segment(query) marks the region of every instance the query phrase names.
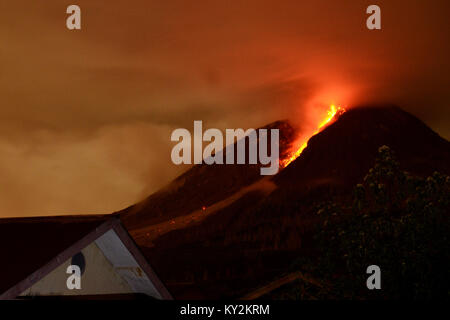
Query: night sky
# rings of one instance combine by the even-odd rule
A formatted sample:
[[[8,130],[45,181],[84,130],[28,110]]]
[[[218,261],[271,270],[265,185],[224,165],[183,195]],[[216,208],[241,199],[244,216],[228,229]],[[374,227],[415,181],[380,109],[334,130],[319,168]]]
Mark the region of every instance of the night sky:
[[[3,1],[0,7],[0,184],[0,216],[20,216],[80,213],[108,213],[130,205],[166,184],[185,169],[170,164],[171,130],[182,127],[192,129],[194,120],[203,120],[205,126],[221,128],[257,127],[276,120],[288,118],[303,130],[313,127],[331,103],[346,107],[370,103],[395,103],[423,120],[443,137],[450,139],[449,79],[450,69],[449,21],[450,6],[448,1],[357,1],[353,0],[331,1],[261,1],[124,1],[60,0],[30,1]],[[80,5],[82,12],[82,31],[70,31],[65,27],[66,7],[71,4]],[[381,8],[382,29],[371,31],[366,28],[366,6],[377,3]]]

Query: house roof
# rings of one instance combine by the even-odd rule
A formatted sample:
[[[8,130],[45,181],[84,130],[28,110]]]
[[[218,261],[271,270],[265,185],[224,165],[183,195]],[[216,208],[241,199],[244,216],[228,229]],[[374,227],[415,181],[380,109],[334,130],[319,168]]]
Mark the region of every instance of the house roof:
[[[62,216],[19,218],[5,218],[0,220],[0,298],[11,298],[19,294],[30,285],[37,281],[60,264],[69,258],[110,229],[114,229],[119,235],[122,241],[146,272],[152,281],[162,294],[162,298],[170,298],[170,294],[160,282],[126,231],[121,225],[119,218],[115,215],[83,215],[81,216]]]

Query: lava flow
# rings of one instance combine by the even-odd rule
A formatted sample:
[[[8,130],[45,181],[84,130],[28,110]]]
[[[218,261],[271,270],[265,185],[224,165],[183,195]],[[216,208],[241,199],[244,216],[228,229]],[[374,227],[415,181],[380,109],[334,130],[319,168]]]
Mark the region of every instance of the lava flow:
[[[307,146],[307,141],[313,136],[320,132],[323,127],[331,122],[335,117],[337,115],[339,116],[345,112],[345,109],[340,107],[336,107],[335,105],[331,105],[329,110],[327,112],[327,117],[319,123],[319,124],[315,132],[302,143],[300,147],[294,152],[289,154],[288,157],[280,161],[280,167],[283,168],[287,166],[293,161],[300,156],[303,151]]]

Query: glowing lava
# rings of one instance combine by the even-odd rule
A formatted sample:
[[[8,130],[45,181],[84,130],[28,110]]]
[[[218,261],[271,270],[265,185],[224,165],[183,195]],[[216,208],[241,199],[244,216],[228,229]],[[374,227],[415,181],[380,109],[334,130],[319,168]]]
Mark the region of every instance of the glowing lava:
[[[280,167],[283,168],[287,166],[293,161],[300,156],[303,151],[307,146],[307,141],[313,136],[320,132],[323,127],[329,123],[335,118],[336,114],[339,116],[346,111],[344,110],[346,109],[339,107],[334,106],[336,105],[331,105],[329,110],[327,112],[327,117],[319,123],[319,124],[316,131],[308,138],[301,145],[295,152],[291,153],[290,153],[288,157],[280,161]]]

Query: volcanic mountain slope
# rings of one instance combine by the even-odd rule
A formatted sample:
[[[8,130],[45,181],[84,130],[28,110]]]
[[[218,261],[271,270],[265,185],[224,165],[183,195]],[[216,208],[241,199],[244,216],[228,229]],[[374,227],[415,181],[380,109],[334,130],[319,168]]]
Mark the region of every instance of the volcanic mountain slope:
[[[435,170],[448,174],[450,155],[450,143],[433,131],[417,118],[397,107],[390,106],[386,107],[363,107],[352,109],[342,115],[338,120],[323,131],[310,139],[307,147],[302,154],[275,178],[276,182],[281,185],[313,186],[319,184],[335,184],[343,186],[352,186],[364,176],[373,164],[373,160],[380,146],[386,145],[395,151],[397,157],[404,170],[421,175],[429,175]]]
[[[272,178],[267,177],[279,186],[294,188],[298,191],[310,190],[321,185],[332,186],[339,188],[352,186],[364,176],[372,165],[378,148],[383,145],[388,145],[395,151],[404,169],[413,173],[421,175],[431,174],[433,170],[449,173],[450,143],[439,136],[418,119],[397,107],[385,106],[383,107],[362,107],[349,110],[336,121],[308,141],[308,146],[298,158]],[[144,200],[122,211],[121,216],[126,226],[132,230],[151,224],[156,224],[206,208],[206,209],[262,179],[259,169],[261,165],[209,165],[203,164],[194,166],[167,186]],[[297,134],[296,130],[286,121],[277,121],[264,127],[266,128],[280,128],[280,159],[286,156]]]
[[[310,254],[313,239],[312,230],[323,222],[316,214],[316,203],[348,195],[355,183],[361,182],[364,176],[373,165],[378,148],[383,145],[389,145],[397,155],[402,169],[423,176],[439,171],[445,174],[450,174],[450,143],[435,133],[419,120],[398,108],[389,106],[357,108],[347,111],[335,122],[309,140],[308,146],[297,159],[271,179],[277,186],[268,194],[250,189],[234,201],[221,207],[199,222],[194,222],[152,238],[151,243],[145,241],[145,235],[136,239],[153,263],[156,270],[176,298],[207,298],[238,297],[286,272],[297,256]],[[212,167],[198,166],[185,174],[189,181],[216,181],[226,178],[227,184],[184,184],[178,191],[172,191],[167,195],[161,192],[150,200],[154,201],[152,205],[139,208],[133,212],[136,227],[143,228],[148,221],[149,210],[155,210],[160,218],[164,218],[165,209],[172,216],[175,210],[180,210],[177,215],[183,215],[206,202],[210,205],[217,199],[224,199],[228,195],[221,194],[231,189],[235,191],[259,179],[259,171],[242,183],[233,184],[237,181],[242,181],[242,177],[230,177],[231,174],[249,175],[248,168],[236,166],[224,166],[222,175],[215,176],[221,169]],[[196,196],[191,199],[185,192]],[[142,225],[137,226],[142,215]],[[217,186],[217,190],[211,189],[212,185]]]
[[[209,165],[203,164],[194,166],[163,189],[151,195],[141,202],[126,209],[121,213],[123,221],[127,228],[132,229],[141,228],[146,225],[159,223],[200,210],[209,209],[214,204],[229,197],[243,188],[249,186],[263,178],[260,173],[261,164],[249,165]],[[277,121],[262,128],[280,130],[280,156],[285,156],[290,147],[290,143],[295,139],[297,132],[287,121]],[[248,158],[248,145],[246,151],[246,158]]]

